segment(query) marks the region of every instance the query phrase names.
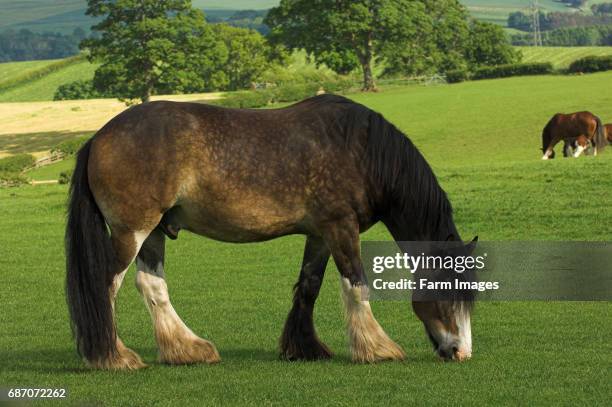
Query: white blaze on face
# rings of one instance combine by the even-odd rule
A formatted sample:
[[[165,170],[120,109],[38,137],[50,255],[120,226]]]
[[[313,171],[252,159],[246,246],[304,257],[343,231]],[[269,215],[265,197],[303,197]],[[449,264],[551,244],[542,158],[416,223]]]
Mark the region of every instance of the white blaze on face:
[[[471,358],[472,352],[471,320],[471,319],[469,310],[462,310],[457,314],[456,320],[456,324],[458,329],[458,351],[456,356],[460,361]]]
[[[427,324],[429,333],[433,336],[438,345],[436,351],[442,358],[451,357],[455,360],[462,361],[469,359],[472,353],[471,319],[469,310],[463,308],[456,311],[455,320],[456,332],[452,332],[440,321],[431,322]]]

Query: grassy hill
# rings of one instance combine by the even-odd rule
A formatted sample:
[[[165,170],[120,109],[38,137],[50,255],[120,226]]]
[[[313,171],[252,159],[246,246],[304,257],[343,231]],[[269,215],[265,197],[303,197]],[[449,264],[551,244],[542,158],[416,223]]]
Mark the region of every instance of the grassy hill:
[[[133,284],[134,273],[131,269],[117,299],[118,330],[125,343],[143,356],[150,367],[137,373],[88,371],[74,350],[64,299],[65,260],[63,250],[67,185],[0,189],[0,234],[4,272],[0,295],[3,299],[2,328],[11,334],[0,335],[3,358],[0,383],[17,383],[22,387],[68,387],[71,404],[138,405],[371,405],[384,400],[387,405],[446,405],[454,400],[465,405],[605,405],[612,388],[608,375],[612,302],[481,302],[476,305],[473,323],[474,356],[467,364],[437,362],[419,321],[412,314],[408,302],[378,301],[371,305],[383,328],[408,352],[406,362],[357,365],[350,363],[335,266],[330,262],[314,315],[319,336],[336,354],[330,362],[286,363],[278,361],[277,342],[291,302],[291,291],[299,271],[304,239],[298,235],[251,245],[220,243],[183,232],[177,241],[166,244],[167,279],[175,309],[195,332],[215,342],[223,359],[219,365],[172,367],[156,364],[156,348],[149,316]],[[545,76],[471,82],[448,86],[398,88],[392,91],[354,95],[355,99],[378,111],[406,132],[431,164],[452,201],[459,230],[466,239],[478,234],[483,241],[508,240],[612,240],[611,211],[605,200],[610,197],[612,150],[597,157],[540,161],[539,140],[542,127],[554,112],[588,108],[612,122],[612,95],[602,92],[612,81],[612,72],[580,76]],[[379,225],[363,235],[363,240],[387,240],[389,234]],[[517,272],[523,271],[517,258]]]
[[[63,84],[82,79],[92,79],[96,66],[90,63],[86,60],[81,59],[67,65],[59,69],[32,80],[28,79],[15,86],[0,92],[0,102],[46,101],[52,100],[55,92],[58,87]],[[33,61],[6,63],[0,64],[0,82],[25,76],[29,72],[46,67],[56,62],[52,60],[50,61]],[[23,66],[22,70],[18,69]]]

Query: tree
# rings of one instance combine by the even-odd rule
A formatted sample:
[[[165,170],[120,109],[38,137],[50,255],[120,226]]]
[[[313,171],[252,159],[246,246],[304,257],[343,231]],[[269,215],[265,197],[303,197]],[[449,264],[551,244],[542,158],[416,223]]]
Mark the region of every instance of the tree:
[[[99,92],[123,95],[123,99],[140,99],[144,102],[148,101],[153,93],[160,92],[166,93],[185,92],[215,88],[226,83],[227,79],[219,68],[226,58],[227,51],[223,43],[214,36],[212,31],[205,21],[203,13],[192,8],[190,0],[89,0],[86,14],[95,17],[103,17],[103,20],[91,28],[102,35],[85,40],[80,45],[90,51],[90,60],[100,61],[101,65],[95,72],[94,85]]]
[[[280,5],[270,11],[264,22],[271,28],[269,37],[272,42],[285,44],[290,49],[304,48],[315,60],[318,64],[325,64],[338,72],[346,73],[359,65],[363,74],[363,90],[376,90],[372,67],[374,56],[391,43],[400,44],[416,32],[414,18],[422,14],[423,4],[410,0],[281,0]]]
[[[495,24],[478,21],[473,21],[470,28],[470,33],[469,44],[466,51],[466,57],[469,64],[473,67],[485,66],[486,65],[491,66],[507,64],[518,62],[521,58],[521,54],[513,48],[508,41],[502,27]]]
[[[468,13],[464,6],[457,0],[419,0],[420,6],[413,13],[411,32],[407,32],[403,41],[392,42],[382,47],[382,55],[385,60],[385,74],[422,75],[466,68],[465,51],[468,42],[469,32]]]
[[[224,64],[224,70],[228,79],[227,89],[234,90],[250,87],[251,83],[259,79],[262,73],[279,60],[284,60],[285,54],[282,50],[272,48],[261,34],[253,30],[234,27],[226,24],[214,24],[213,29],[218,38],[223,40],[228,51],[227,58]]]

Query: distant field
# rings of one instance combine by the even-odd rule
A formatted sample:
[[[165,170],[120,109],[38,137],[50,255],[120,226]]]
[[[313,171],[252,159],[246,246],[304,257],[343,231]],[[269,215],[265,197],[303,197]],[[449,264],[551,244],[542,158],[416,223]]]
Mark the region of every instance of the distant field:
[[[44,101],[53,99],[53,95],[58,87],[63,84],[82,79],[92,79],[96,66],[86,61],[80,61],[43,77],[23,84],[19,86],[0,93],[0,102]],[[22,63],[10,63],[10,65],[17,65]],[[1,71],[4,64],[0,64],[0,73]],[[23,64],[28,64],[31,62],[23,62]]]
[[[59,32],[67,34],[72,32],[77,27],[88,30],[97,20],[85,15],[86,5],[86,0],[34,0],[22,1],[0,0],[0,30],[25,28],[37,32]],[[202,9],[208,9],[217,13],[222,10],[265,9],[278,5],[279,0],[192,0],[194,7]]]
[[[530,0],[462,0],[461,2],[467,6],[473,16],[479,19],[505,25],[509,14],[516,11],[528,12]],[[571,8],[556,0],[539,0],[540,9],[546,12],[555,11],[577,11],[577,9]],[[584,10],[585,12],[589,13],[591,4],[603,3],[610,0],[590,0]]]
[[[15,76],[19,76],[44,67],[61,60],[55,59],[53,60],[44,60],[32,61],[14,62],[0,63],[0,83],[14,78]]]
[[[518,47],[523,54],[523,62],[551,62],[555,68],[566,68],[575,60],[588,56],[599,56],[612,55],[612,47]]]

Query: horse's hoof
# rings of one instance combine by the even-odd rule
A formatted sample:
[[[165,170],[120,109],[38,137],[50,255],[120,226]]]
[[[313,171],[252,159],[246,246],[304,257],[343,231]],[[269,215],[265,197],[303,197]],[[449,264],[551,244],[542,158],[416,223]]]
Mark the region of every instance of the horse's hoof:
[[[162,349],[160,346],[160,362],[173,365],[177,365],[201,363],[214,364],[221,361],[220,356],[215,346],[212,342],[196,337],[185,340],[181,340],[176,343],[167,345]]]

